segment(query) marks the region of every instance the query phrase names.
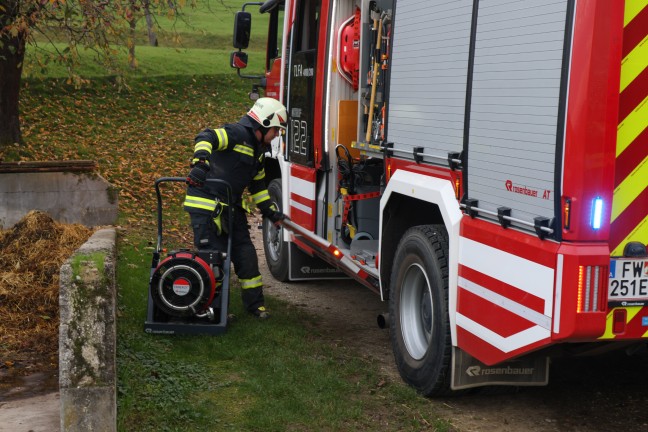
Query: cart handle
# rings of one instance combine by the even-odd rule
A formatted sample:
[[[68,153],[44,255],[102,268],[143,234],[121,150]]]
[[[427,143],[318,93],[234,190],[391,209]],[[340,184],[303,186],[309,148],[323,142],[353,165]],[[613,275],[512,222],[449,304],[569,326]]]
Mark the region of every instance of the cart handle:
[[[186,182],[186,177],[162,177],[155,180],[155,188],[157,199],[157,241],[156,252],[160,253],[162,249],[162,198],[159,184],[166,182]],[[206,183],[218,183],[222,184],[226,187],[227,195],[226,207],[229,213],[228,222],[229,233],[232,233],[233,227],[232,206],[228,204],[233,203],[231,186],[228,182],[220,179],[207,179]],[[228,243],[227,257],[231,252],[231,245]]]

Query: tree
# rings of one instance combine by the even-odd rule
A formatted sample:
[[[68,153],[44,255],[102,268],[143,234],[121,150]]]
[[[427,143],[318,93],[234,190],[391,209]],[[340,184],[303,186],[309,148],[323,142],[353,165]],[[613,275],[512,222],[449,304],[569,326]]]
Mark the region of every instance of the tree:
[[[18,3],[14,1],[0,0],[0,151],[5,145],[21,141],[20,127],[18,110],[19,92],[27,35],[27,31],[32,13],[28,12],[21,14]]]
[[[115,62],[116,47],[127,47],[130,67],[136,67],[135,54],[135,32],[137,20],[146,13],[150,38],[152,33],[151,7],[161,11],[167,10],[174,12],[184,5],[184,0],[0,0],[0,155],[9,145],[22,143],[19,115],[19,94],[25,56],[25,50],[28,45],[50,44],[56,48],[44,54],[42,64],[53,60],[67,65],[70,72],[70,81],[78,84],[83,81],[74,72],[78,62],[78,47],[93,49],[108,69],[116,72],[120,69]],[[62,42],[66,48],[57,49],[54,42]]]
[[[148,34],[149,44],[151,46],[158,46],[158,40],[156,35],[153,29],[153,16],[151,12],[151,7],[150,0],[143,0],[144,13],[146,21]],[[173,8],[173,4],[168,7]]]

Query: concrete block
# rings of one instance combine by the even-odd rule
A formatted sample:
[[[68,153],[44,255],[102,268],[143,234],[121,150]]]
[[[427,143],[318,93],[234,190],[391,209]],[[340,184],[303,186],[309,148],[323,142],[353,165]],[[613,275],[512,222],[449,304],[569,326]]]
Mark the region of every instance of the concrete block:
[[[92,388],[68,388],[60,390],[60,395],[61,401],[65,400],[66,402],[61,408],[61,431],[78,432],[116,432],[116,396],[113,388],[109,387],[94,387]]]
[[[67,260],[60,270],[59,384],[61,410],[61,431],[116,431],[116,334],[115,311],[116,307],[115,278],[115,267],[116,259],[115,240],[116,234],[114,228],[105,228],[98,231]]]
[[[91,227],[96,226],[113,225],[117,222],[118,210],[118,191],[99,175],[91,172],[19,172],[17,173],[0,173],[0,229],[7,229],[12,226],[31,210],[40,210],[49,214],[54,220],[64,223],[78,223]]]

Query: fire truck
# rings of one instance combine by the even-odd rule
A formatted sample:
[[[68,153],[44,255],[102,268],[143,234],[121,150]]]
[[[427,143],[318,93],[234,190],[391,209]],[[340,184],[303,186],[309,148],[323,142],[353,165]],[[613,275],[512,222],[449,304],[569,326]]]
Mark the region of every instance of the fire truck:
[[[279,227],[263,223],[265,258],[273,276],[281,281],[352,278],[378,294],[388,305],[388,311],[378,317],[379,325],[389,328],[395,362],[403,380],[427,396],[439,396],[483,385],[546,385],[551,357],[586,356],[622,349],[631,354],[645,348],[648,337],[648,0],[538,0],[531,2],[502,0],[270,0],[260,3],[246,3],[235,16],[232,63],[241,77],[253,79],[252,99],[262,92],[285,103],[290,118],[286,135],[275,143],[265,170],[272,201],[291,219]],[[253,76],[240,72],[246,65],[253,16],[268,26],[264,70]]]

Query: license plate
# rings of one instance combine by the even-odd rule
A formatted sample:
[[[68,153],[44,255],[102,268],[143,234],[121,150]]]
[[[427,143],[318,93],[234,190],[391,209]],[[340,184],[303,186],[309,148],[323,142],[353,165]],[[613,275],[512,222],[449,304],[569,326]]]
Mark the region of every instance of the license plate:
[[[648,305],[648,260],[643,259],[612,259],[610,265],[610,271],[608,293],[608,301],[611,305],[630,306],[641,306]]]

